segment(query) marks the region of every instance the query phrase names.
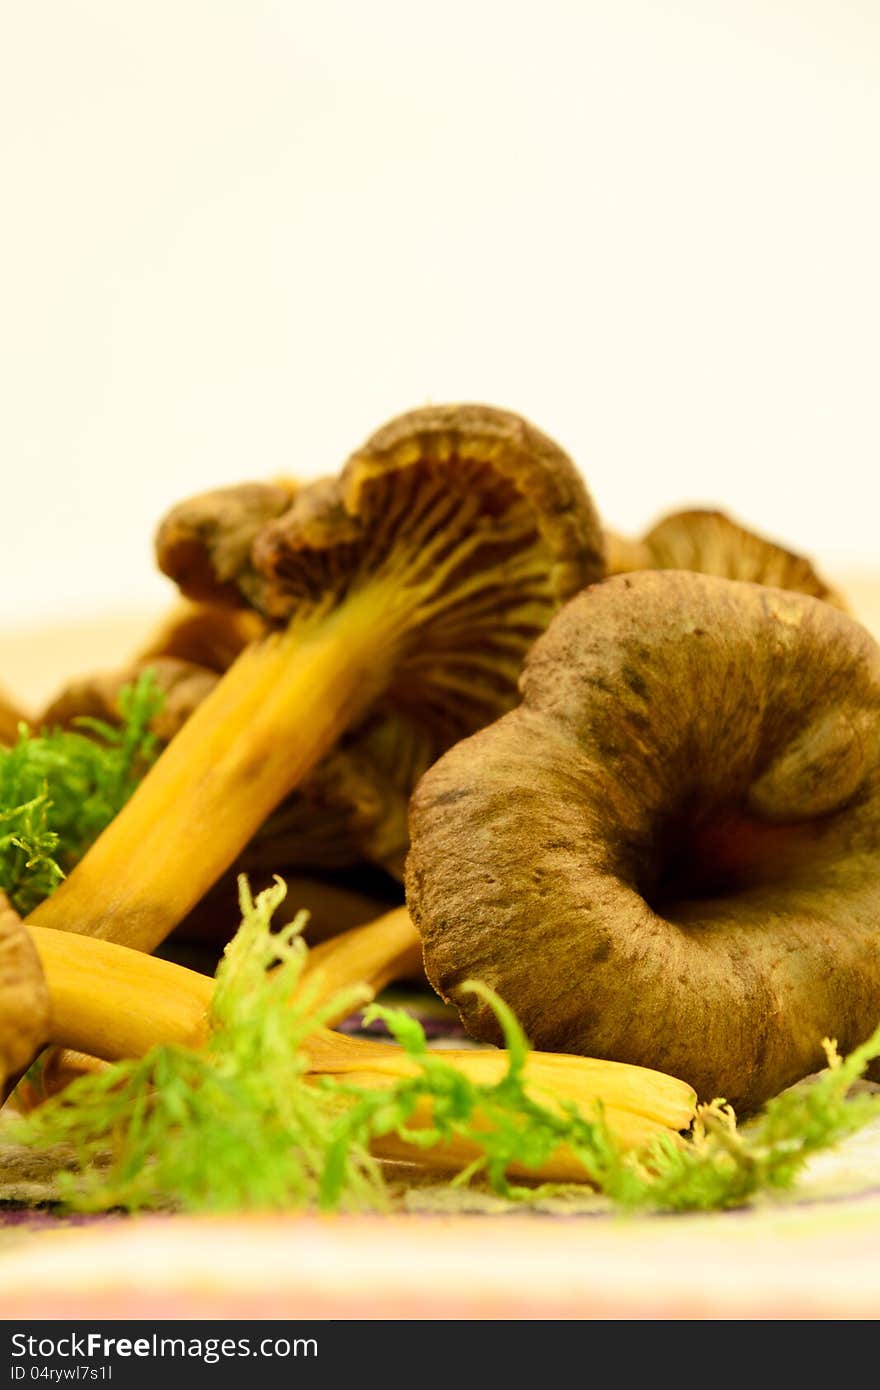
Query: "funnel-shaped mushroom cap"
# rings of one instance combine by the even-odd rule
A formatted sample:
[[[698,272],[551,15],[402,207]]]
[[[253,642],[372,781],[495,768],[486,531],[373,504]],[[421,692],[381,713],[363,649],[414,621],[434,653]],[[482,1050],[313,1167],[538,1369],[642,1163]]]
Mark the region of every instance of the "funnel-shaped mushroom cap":
[[[377,667],[384,657],[381,629],[395,629],[394,669],[388,680],[390,708],[404,718],[412,715],[420,771],[453,739],[482,725],[513,704],[521,659],[562,601],[603,574],[603,537],[590,497],[570,459],[553,441],[517,415],[480,405],[430,406],[401,416],[378,431],[348,461],[339,477],[301,487],[283,514],[271,516],[241,544],[244,531],[231,492],[225,494],[225,514],[234,520],[233,542],[226,542],[216,494],[182,504],[162,524],[156,541],[159,566],[191,597],[205,595],[213,572],[227,599],[235,582],[244,600],[276,624],[324,610],[371,589],[377,630]],[[248,491],[245,510],[249,527],[255,513]]]
[[[50,1001],[40,962],[30,937],[5,895],[0,890],[0,1099],[2,1099],[6,1083],[31,1063],[36,1053],[42,1049],[49,1036]]]
[[[806,593],[845,608],[845,602],[818,574],[810,560],[740,525],[721,511],[696,509],[674,513],[664,518],[648,531],[641,540],[633,541],[611,532],[607,534],[610,574],[626,573],[641,569],[686,570]]]
[[[467,977],[485,980],[512,1005],[536,1046],[655,1066],[691,1082],[705,1101],[719,1095],[747,1109],[824,1064],[821,1040],[830,1036],[846,1051],[865,1039],[880,1021],[880,650],[862,626],[825,603],[799,594],[695,574],[647,572],[607,580],[573,599],[534,647],[523,674],[521,706],[446,754],[423,778],[412,801],[407,900],[424,939],[427,974],[441,994],[454,1000],[474,1036],[496,1039],[495,1022],[474,996],[458,992]]]

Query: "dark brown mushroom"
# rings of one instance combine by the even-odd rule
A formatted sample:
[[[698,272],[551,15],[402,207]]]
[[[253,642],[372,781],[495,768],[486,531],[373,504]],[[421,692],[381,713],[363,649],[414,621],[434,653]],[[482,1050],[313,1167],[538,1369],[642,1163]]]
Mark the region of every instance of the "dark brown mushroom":
[[[406,898],[424,940],[427,975],[443,998],[454,1001],[473,1036],[497,1041],[497,1022],[481,1002],[458,988],[466,978],[482,978],[508,1001],[537,1046],[657,1067],[690,1082],[705,1101],[720,1095],[748,1110],[823,1064],[822,1038],[834,1038],[845,1051],[865,1040],[880,1021],[880,648],[858,623],[824,602],[791,592],[684,572],[646,572],[610,579],[572,599],[533,648],[523,673],[521,706],[449,751],[423,778],[413,798]]]
[[[421,772],[443,749],[513,705],[522,656],[562,602],[603,573],[603,537],[585,485],[570,460],[553,442],[521,418],[486,406],[432,406],[399,418],[378,432],[348,461],[339,478],[302,487],[285,511],[283,499],[258,491],[242,523],[235,490],[186,503],[164,522],[157,541],[160,566],[194,599],[252,604],[277,630],[245,650],[174,738],[128,803],[60,888],[35,911],[32,921],[153,949],[231,863],[270,813],[352,729],[384,728],[390,719],[407,767]],[[228,516],[236,518],[231,540],[225,529]]]
[[[49,1039],[50,1007],[49,994],[39,959],[30,936],[5,894],[0,890],[0,1099],[5,1098],[8,1087],[29,1064]]]
[[[817,572],[810,560],[742,526],[721,511],[694,509],[671,514],[657,523],[639,540],[631,540],[611,531],[606,533],[609,574],[626,573],[641,569],[686,570],[807,593],[845,609],[845,601]]]

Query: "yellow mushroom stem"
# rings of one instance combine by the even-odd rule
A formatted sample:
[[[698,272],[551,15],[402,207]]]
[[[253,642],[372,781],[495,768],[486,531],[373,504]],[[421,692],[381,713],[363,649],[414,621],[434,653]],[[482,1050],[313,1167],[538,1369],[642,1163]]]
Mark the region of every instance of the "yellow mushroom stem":
[[[213,980],[183,967],[110,943],[38,927],[30,929],[47,981],[52,1005],[50,1043],[107,1061],[139,1055],[160,1042],[200,1047],[209,1039]],[[624,1148],[639,1148],[659,1135],[675,1133],[690,1126],[695,1110],[695,1092],[685,1083],[650,1069],[565,1055],[532,1052],[526,1062],[526,1080],[534,1099],[559,1108],[572,1103],[589,1116],[601,1101],[608,1128]],[[310,981],[317,1002],[332,998],[339,990],[363,981],[371,993],[401,973],[408,973],[420,956],[420,942],[404,908],[313,950],[303,982]],[[391,1086],[402,1077],[419,1074],[419,1067],[396,1044],[352,1038],[323,1027],[310,1034],[305,1046],[311,1075],[343,1077],[354,1086]],[[425,1163],[436,1169],[460,1170],[478,1154],[476,1145],[457,1140],[425,1151],[390,1134],[374,1141],[378,1156]],[[485,1084],[499,1080],[507,1068],[506,1052],[457,1049],[443,1051],[443,1058],[475,1082]],[[545,1180],[582,1180],[588,1175],[574,1156],[561,1148],[538,1173]],[[78,1062],[69,1053],[57,1063],[64,1080],[74,1071],[94,1069],[91,1062]],[[431,1107],[425,1103],[410,1121],[413,1129],[431,1126]]]
[[[246,648],[173,739],[127,803],[60,887],[31,913],[28,924],[88,935],[152,952],[232,862],[274,808],[312,770],[384,687],[406,624],[387,587],[378,582],[351,596],[340,609],[295,624]]]

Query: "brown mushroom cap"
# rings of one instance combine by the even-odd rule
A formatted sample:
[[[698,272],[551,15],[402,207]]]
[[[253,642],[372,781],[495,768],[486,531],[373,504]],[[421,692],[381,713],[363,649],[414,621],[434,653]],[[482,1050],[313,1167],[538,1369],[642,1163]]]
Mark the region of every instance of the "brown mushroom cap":
[[[822,578],[808,559],[742,526],[721,511],[695,509],[673,513],[660,520],[638,542],[607,532],[610,574],[626,573],[641,569],[686,570],[807,593],[845,609],[845,601]]]
[[[407,902],[424,939],[426,969],[435,989],[456,1003],[471,1034],[497,1041],[497,1025],[486,1007],[458,987],[466,978],[482,978],[510,1003],[536,1046],[658,1067],[691,1083],[705,1101],[719,1095],[747,1110],[824,1064],[821,1039],[831,1036],[846,1051],[865,1039],[880,1020],[880,650],[863,627],[832,607],[805,595],[690,573],[646,572],[610,579],[582,593],[563,609],[527,659],[520,707],[448,752],[423,778],[412,800]]]
[[[593,504],[573,463],[553,441],[519,416],[483,405],[430,406],[404,414],[377,431],[349,460],[339,476],[301,487],[281,514],[274,510],[277,498],[245,488],[241,518],[233,489],[188,500],[168,516],[157,533],[157,563],[188,596],[232,599],[232,591],[274,624],[333,607],[368,586],[381,585],[400,614],[403,649],[396,652],[387,695],[369,710],[371,723],[381,725],[388,713],[412,726],[397,738],[409,744],[419,773],[456,738],[481,726],[513,703],[522,657],[560,603],[604,573],[604,541]],[[259,528],[252,524],[259,511],[266,513]]]
[[[18,915],[11,906],[5,894],[0,890],[0,1099],[3,1098],[7,1082],[28,1066],[49,1038],[50,1007],[49,994],[36,950]]]
[[[285,513],[296,491],[296,484],[288,479],[271,482],[248,483],[212,490],[178,504],[166,517],[161,530],[161,546],[167,573],[173,574],[185,594],[192,599],[215,604],[238,606],[241,602],[237,578],[247,562],[255,537],[266,523]]]

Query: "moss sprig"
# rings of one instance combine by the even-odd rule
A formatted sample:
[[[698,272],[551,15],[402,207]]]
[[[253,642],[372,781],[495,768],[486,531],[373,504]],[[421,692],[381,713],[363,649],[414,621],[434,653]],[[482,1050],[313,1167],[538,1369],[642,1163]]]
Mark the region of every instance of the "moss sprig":
[[[119,696],[120,726],[83,716],[74,730],[47,729],[37,734],[20,724],[18,741],[10,748],[0,747],[0,885],[20,914],[26,915],[57,886],[128,799],[158,751],[157,739],[149,732],[150,722],[162,706],[163,696],[148,670],[132,685],[125,687]]]

